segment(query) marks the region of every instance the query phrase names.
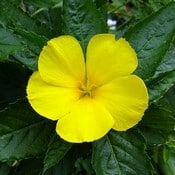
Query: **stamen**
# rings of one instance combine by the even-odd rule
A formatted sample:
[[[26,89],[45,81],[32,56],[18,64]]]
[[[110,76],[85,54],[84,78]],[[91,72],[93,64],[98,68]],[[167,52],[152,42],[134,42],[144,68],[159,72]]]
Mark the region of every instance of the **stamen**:
[[[85,86],[84,84],[79,87],[80,94],[80,98],[87,96],[93,98],[94,92],[97,87],[93,85],[89,85],[91,84]]]

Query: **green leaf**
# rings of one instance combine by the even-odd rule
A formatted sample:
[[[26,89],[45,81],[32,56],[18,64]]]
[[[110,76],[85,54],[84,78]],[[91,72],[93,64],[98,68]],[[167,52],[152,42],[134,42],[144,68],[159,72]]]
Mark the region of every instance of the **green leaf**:
[[[58,1],[54,3],[53,2],[48,4],[48,1],[42,1],[39,3],[31,4],[30,6],[30,3],[26,4],[26,1],[21,1],[11,0],[7,1],[5,0],[1,0],[0,3],[0,24],[4,27],[15,27],[34,32],[37,34],[39,34],[49,38],[51,38],[58,34],[58,32],[61,29],[53,28],[52,21],[52,16],[50,16],[50,11],[53,11],[51,10],[58,7],[54,6],[56,5]],[[59,16],[58,21],[61,17],[61,13],[58,13]],[[51,8],[51,4],[52,6],[54,8]],[[45,8],[42,7],[45,6]]]
[[[154,144],[164,144],[168,136],[171,132],[173,132],[175,124],[175,112],[174,107],[172,107],[168,99],[166,94],[164,98],[165,99],[163,99],[155,104],[152,104],[149,108],[145,113],[142,120],[139,124],[139,128],[149,144],[153,145]],[[172,93],[172,97],[174,97]]]
[[[145,113],[145,114],[141,122],[141,125],[152,128],[157,129],[163,130],[166,131],[172,131],[174,130],[175,122],[175,111],[169,110],[171,109],[164,108],[161,106],[152,105]]]
[[[92,170],[90,165],[91,147],[91,145],[86,143],[82,143],[84,144],[73,144],[71,148],[66,154],[59,162],[58,164],[46,171],[47,172],[43,175],[55,175],[59,174],[64,175],[72,175],[83,174],[92,175]],[[80,162],[81,159],[81,164]]]
[[[171,149],[172,152],[175,153],[175,131],[173,131],[169,136],[167,140],[166,145],[169,149]],[[165,160],[166,160],[166,159],[165,158]]]
[[[107,136],[93,143],[93,155],[92,162],[97,175],[107,175],[111,174],[122,175],[136,175],[140,174],[144,175],[148,175],[152,174],[152,168],[149,161],[150,161],[145,151],[145,141],[141,134],[136,129],[132,129],[125,132],[122,132],[110,131]]]
[[[67,142],[66,142],[60,138],[56,135],[55,134],[52,138],[52,139],[49,144],[48,147],[45,157],[44,161],[44,165],[43,174],[50,168],[54,166],[59,163],[59,162],[66,154],[69,150],[71,148],[72,144],[71,144]]]
[[[60,160],[58,164],[53,167],[52,167],[48,170],[47,171],[45,174],[46,175],[55,175],[59,174],[64,175],[69,175],[69,174],[73,175],[73,173],[75,170],[75,163],[78,157],[77,151],[76,151],[73,146],[68,152],[63,158],[63,159]]]
[[[30,75],[30,72],[19,64],[10,62],[0,62],[0,110],[5,107],[9,103],[11,103],[23,98],[26,96],[26,87],[29,75]]]
[[[15,25],[16,27],[25,29],[30,31],[34,31],[37,33],[46,33],[45,29],[49,28],[47,27],[43,28],[39,25],[36,24],[36,20],[35,22],[27,13],[26,14],[23,8],[18,8],[20,7],[20,3],[19,1],[11,0],[7,1],[5,0],[1,0],[0,3],[1,10],[0,11],[0,17],[1,25],[3,25],[5,27],[12,27]]]
[[[167,91],[174,85],[175,81],[175,70],[171,72],[169,72],[165,74],[159,79],[157,79],[154,81],[149,85],[148,86],[149,97],[150,103],[156,102],[157,101],[164,96]]]
[[[146,127],[142,126],[140,127],[139,128],[139,129],[143,135],[147,142],[147,145],[152,147],[158,145],[164,144],[170,132],[169,131],[165,131],[151,128],[152,127]]]
[[[98,10],[100,11],[103,17],[105,22],[107,22],[108,16],[107,1],[108,0],[98,0],[94,1]],[[105,32],[106,34],[107,31],[102,32],[104,33]]]
[[[46,45],[48,39],[46,37],[42,36],[30,31],[30,32],[26,30],[18,28],[14,28],[13,31],[21,37],[21,42],[23,43],[24,47],[25,48],[21,51],[14,54],[13,55],[10,59],[12,61],[17,61],[23,64],[30,69],[34,71],[37,69],[37,64],[39,55],[44,45]]]
[[[42,118],[32,110],[29,104],[25,101],[18,101],[17,103],[9,105],[9,107],[4,110],[0,112],[0,161],[25,159],[31,157],[40,155],[46,149],[50,136],[55,129],[54,123],[48,120]]]
[[[158,104],[160,102],[162,103],[162,107],[163,105],[165,108],[165,106],[171,110],[174,110],[175,108],[175,99],[174,101],[175,97],[175,86],[173,86],[166,94],[163,99],[159,100]]]
[[[34,7],[37,8],[51,8],[55,6],[61,5],[62,0],[48,0],[50,1],[46,0],[35,1],[31,0],[25,0],[27,1],[23,2],[24,3],[20,5],[22,6],[23,5],[25,9],[30,6],[32,6],[30,8]]]
[[[19,36],[23,38],[21,39],[25,39],[30,42],[34,44],[32,45],[35,45],[35,47],[39,47],[41,50],[43,46],[47,43],[48,39],[45,37],[40,35],[33,32],[18,28],[15,28],[13,29],[16,34],[21,35]]]
[[[171,3],[166,6],[156,13],[152,15],[132,28],[126,33],[126,37],[135,49],[138,55],[139,60],[139,64],[138,68],[135,73],[142,77],[147,83],[149,95],[150,104],[158,100],[163,97],[168,90],[172,87],[175,82],[175,53],[174,49],[175,47],[172,43],[175,32],[175,16],[174,12],[175,8],[175,3]]]
[[[158,77],[159,79],[162,78],[164,76],[166,76],[166,73],[169,73],[175,70],[175,58],[174,60],[175,54],[175,44],[172,44],[169,49],[166,53],[162,60],[156,69],[154,74],[150,79],[150,81],[156,80]]]
[[[96,3],[97,8],[99,8],[103,6],[107,3],[107,0],[95,0],[95,5]]]
[[[47,40],[51,38],[56,37],[62,33],[61,10],[60,0],[54,0],[48,2],[44,0],[37,2],[32,1],[28,0],[24,2],[25,1],[19,1],[11,0],[7,1],[3,0],[0,3],[0,24],[5,28],[9,28],[14,31],[14,33],[18,35],[20,39],[20,42],[23,47],[22,51],[14,53],[12,57],[9,58],[13,61],[16,60],[27,66],[30,69],[34,71],[37,69],[37,63],[39,54],[42,48],[46,43]]]
[[[167,145],[165,145],[162,150],[163,151],[159,153],[159,165],[158,163],[160,170],[161,168],[162,173],[166,175],[174,175],[175,173],[175,166],[174,168],[175,162],[175,148],[174,150],[170,147]]]
[[[89,156],[88,158],[84,158],[82,157],[78,158],[76,162],[75,161],[76,172],[75,170],[74,175],[82,173],[83,174],[91,175],[95,175],[94,169],[92,167],[91,161],[91,157]]]
[[[148,87],[150,103],[158,101],[159,99],[163,97],[166,92],[172,87],[175,82],[175,61],[174,56],[175,58],[175,46],[173,43],[170,48],[165,55],[159,65],[156,69],[154,75],[150,78],[150,82],[148,85]]]
[[[139,65],[135,73],[145,80],[147,80],[147,81],[154,75],[156,70],[163,58],[169,48],[172,41],[172,39],[175,33],[175,2],[172,2],[160,10],[156,13],[150,16],[127,31],[125,35],[126,38],[130,43],[134,49],[135,49],[139,59]]]
[[[10,61],[18,62],[24,65],[29,69],[33,71],[36,71],[38,66],[37,67],[38,63],[38,53],[39,55],[38,51],[37,53],[33,51],[33,49],[27,47],[21,52],[19,52],[13,55],[10,59]]]
[[[24,11],[29,14],[32,19],[37,23],[37,27],[39,23],[43,27],[48,30],[47,33],[43,33],[47,38],[51,38],[56,37],[62,33],[61,27],[62,29],[62,22],[61,15],[62,9],[61,11],[62,4],[61,0],[51,1],[41,0],[43,1],[35,1],[29,0],[24,2],[23,3]],[[38,32],[37,34],[39,34]]]
[[[64,21],[63,26],[63,32],[66,34],[74,36],[79,40],[84,51],[85,52],[86,51],[86,47],[89,40],[92,36],[98,33],[102,33],[106,32],[106,25],[103,17],[99,10],[98,11],[96,6],[92,0],[83,0],[85,1],[77,0],[64,0],[63,3],[63,17]]]
[[[169,138],[165,140],[167,141],[162,145],[161,146],[159,145],[155,151],[154,149],[154,158],[156,162],[158,167],[159,167],[159,170],[161,170],[162,174],[169,175],[174,175],[175,173],[175,167],[174,169],[175,161],[175,133],[174,131],[167,137]]]
[[[20,50],[22,50],[23,47],[19,39],[19,38],[16,37],[11,31],[6,29],[0,28],[0,61],[8,59],[9,55],[14,53]]]

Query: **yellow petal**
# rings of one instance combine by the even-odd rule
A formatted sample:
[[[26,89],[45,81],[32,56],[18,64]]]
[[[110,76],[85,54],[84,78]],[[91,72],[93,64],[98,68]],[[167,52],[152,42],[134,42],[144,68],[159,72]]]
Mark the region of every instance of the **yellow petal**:
[[[82,142],[90,142],[98,139],[104,136],[112,127],[114,123],[113,119],[108,111],[99,103],[92,99],[87,97],[80,99],[72,109],[72,111],[58,121],[56,129],[57,133],[65,140],[69,142],[81,143]]]
[[[107,108],[113,117],[115,121],[115,123],[113,127],[115,130],[122,131],[126,130],[132,127],[138,123],[141,119],[144,113],[144,112],[148,106],[148,93],[144,83],[140,78],[134,75],[130,75],[120,78],[116,79],[104,85],[99,88],[96,94],[96,99],[97,99],[104,103],[106,108]]]
[[[80,45],[76,39],[74,37],[64,35],[66,36],[61,36],[50,40],[47,45],[43,49],[40,54],[38,63],[39,69],[40,74],[43,80],[51,84],[60,86],[65,87],[72,87],[77,86],[77,83],[84,81],[85,73],[85,66],[83,53]]]
[[[29,80],[27,87],[27,98],[29,102],[35,111],[41,115],[52,120],[56,120],[60,118],[70,111],[71,106],[77,101],[79,97],[78,94],[74,88],[67,88],[57,87],[46,83],[42,80],[40,75],[39,72],[34,72],[36,73],[33,73]]]
[[[112,80],[116,78],[124,75],[128,75],[133,72],[136,68],[138,63],[137,58],[135,51],[134,51],[126,40],[122,38],[118,40],[115,40],[115,35],[111,34],[98,34],[91,38],[87,48],[87,53],[86,57],[87,61],[87,75],[90,82],[100,85]]]

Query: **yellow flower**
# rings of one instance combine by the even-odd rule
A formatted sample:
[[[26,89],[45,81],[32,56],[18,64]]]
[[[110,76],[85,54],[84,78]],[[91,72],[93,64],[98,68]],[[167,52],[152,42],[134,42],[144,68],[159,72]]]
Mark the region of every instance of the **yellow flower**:
[[[34,73],[30,78],[27,87],[27,97],[29,102],[36,112],[45,117],[52,120],[58,120],[56,127],[56,131],[60,137],[67,141],[79,143],[82,142],[90,142],[98,139],[102,137],[111,129],[119,131],[124,131],[136,125],[141,119],[145,110],[148,105],[148,95],[146,87],[143,81],[138,76],[130,74],[136,69],[138,62],[136,53],[125,39],[115,40],[115,36],[111,34],[100,34],[93,36],[89,42],[85,58],[84,57],[82,50],[77,40],[71,36],[61,36],[50,40],[40,53],[38,64],[38,71]]]

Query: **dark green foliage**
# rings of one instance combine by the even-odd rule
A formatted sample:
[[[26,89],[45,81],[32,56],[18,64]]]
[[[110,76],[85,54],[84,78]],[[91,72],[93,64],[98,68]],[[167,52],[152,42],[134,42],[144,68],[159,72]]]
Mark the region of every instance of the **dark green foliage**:
[[[56,135],[54,135],[49,144],[47,150],[45,157],[44,164],[44,168],[43,173],[50,168],[55,165],[58,164],[61,159],[66,155],[67,151],[71,148],[72,144],[66,142],[61,139]]]
[[[34,112],[30,106],[26,101],[22,100],[10,105],[5,109],[0,112],[0,127],[1,125],[0,132],[0,160],[2,161],[6,161],[8,160],[13,161],[17,160],[24,159],[34,156],[38,156],[43,153],[46,149],[49,139],[54,130],[55,125],[54,124],[54,123],[48,120],[44,119]]]
[[[168,1],[160,2],[156,5],[154,1],[145,2],[137,9],[136,6],[140,1],[132,1],[131,6],[137,10],[145,4],[153,4],[152,9],[157,12],[152,14],[136,24],[126,31],[127,25],[120,31],[136,51],[139,59],[139,65],[137,69],[134,73],[144,79],[148,88],[150,105],[145,114],[142,121],[135,127],[125,132],[110,131],[106,136],[99,140],[92,143],[76,144],[67,143],[57,136],[55,132],[55,122],[45,119],[33,111],[26,99],[26,87],[28,79],[32,72],[36,70],[38,57],[43,47],[49,39],[64,34],[72,35],[78,39],[85,53],[89,39],[95,34],[108,32],[106,23],[107,15],[107,11],[106,0],[62,0],[44,0],[38,1],[28,0],[24,1],[20,0],[1,0],[0,3],[0,175],[80,175],[149,175],[161,173],[168,175],[174,175],[175,147],[174,137],[175,115],[175,93],[173,86],[175,82],[175,47],[174,43],[175,29],[175,2],[168,3]],[[143,12],[141,18],[147,13]],[[124,6],[128,5],[125,1]],[[115,3],[120,1],[112,1]]]
[[[26,94],[26,89],[25,91],[30,72],[19,64],[10,62],[0,62],[0,102],[0,109],[4,108],[8,103],[18,101],[16,100],[21,99],[25,98]]]
[[[152,174],[152,169],[149,158],[148,157],[145,151],[145,143],[146,143],[143,137],[136,129],[131,129],[133,130],[129,130],[126,132],[120,132],[112,131],[105,137],[100,140],[93,143],[93,155],[92,162],[94,166],[97,175],[107,175],[111,174],[124,175],[136,175],[140,174],[144,175],[148,175]]]
[[[161,9],[161,10],[147,18],[130,29],[126,32],[125,36],[137,53],[138,55],[139,61],[139,65],[135,73],[147,81],[154,75],[155,71],[161,62],[170,46],[172,40],[175,33],[175,3],[171,3],[166,6],[166,7]]]
[[[23,47],[22,48],[22,44],[19,39],[19,38],[16,37],[11,31],[6,29],[0,28],[0,61],[5,60],[7,59],[9,54],[12,54],[22,49]]]
[[[85,53],[89,39],[94,35],[100,33],[104,33],[107,31],[106,26],[106,24],[102,15],[95,5],[92,1],[93,0],[85,0],[80,2],[79,0],[65,0],[67,1],[63,1],[63,15],[64,23],[63,30],[64,34],[67,34],[75,36],[80,42],[82,47]]]

